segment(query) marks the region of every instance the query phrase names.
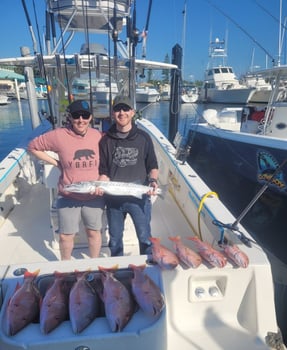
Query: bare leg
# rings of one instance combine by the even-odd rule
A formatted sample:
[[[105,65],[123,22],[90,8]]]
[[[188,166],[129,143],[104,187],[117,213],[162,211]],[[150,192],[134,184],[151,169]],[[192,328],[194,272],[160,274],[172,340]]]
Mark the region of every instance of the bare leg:
[[[91,258],[95,258],[99,257],[100,252],[102,243],[102,240],[101,231],[97,231],[88,229],[86,229],[89,247],[90,256]]]
[[[71,258],[72,253],[74,245],[74,234],[60,234],[59,237],[59,244],[60,250],[61,260],[70,260]]]

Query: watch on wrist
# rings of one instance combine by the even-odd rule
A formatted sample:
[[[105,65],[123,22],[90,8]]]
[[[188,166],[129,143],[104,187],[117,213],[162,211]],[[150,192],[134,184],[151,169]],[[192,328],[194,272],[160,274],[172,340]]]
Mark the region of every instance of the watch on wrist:
[[[153,178],[149,178],[149,183],[153,183],[153,182],[157,184],[157,179]]]

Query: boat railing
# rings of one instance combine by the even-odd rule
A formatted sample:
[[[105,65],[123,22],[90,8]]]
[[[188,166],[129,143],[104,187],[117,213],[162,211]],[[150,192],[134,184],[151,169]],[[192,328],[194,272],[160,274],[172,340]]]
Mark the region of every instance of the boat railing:
[[[116,7],[117,14],[123,16],[127,16],[129,7],[130,0],[117,0],[115,1],[93,0],[49,0],[49,7],[51,11],[65,13],[64,11],[68,12],[77,9],[88,11],[88,15],[92,11],[102,11],[106,12],[111,11]]]
[[[29,155],[26,150],[26,147],[29,141],[34,137],[50,129],[52,125],[46,121],[44,122],[36,129],[15,148],[0,162],[0,203],[1,207],[0,218],[0,223],[5,220],[6,217],[16,204],[20,193],[18,193],[18,184],[21,177],[27,184],[32,184],[36,182],[36,170],[33,165],[33,161],[29,161]]]

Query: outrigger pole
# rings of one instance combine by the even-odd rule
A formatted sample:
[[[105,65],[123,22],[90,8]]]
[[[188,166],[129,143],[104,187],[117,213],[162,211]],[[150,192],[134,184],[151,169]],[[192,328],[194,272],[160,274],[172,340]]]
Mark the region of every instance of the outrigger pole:
[[[283,168],[287,161],[287,157],[280,165],[281,166],[277,167],[270,179],[266,182],[254,197],[247,206],[238,217],[231,226],[232,229],[236,229],[241,220],[242,220],[252,207],[265,191],[268,187],[272,181],[282,168]]]
[[[242,242],[244,244],[249,247],[251,247],[251,243],[257,244],[256,243],[256,242],[249,238],[243,233],[238,229],[238,225],[240,222],[245,216],[260,197],[268,187],[274,178],[287,162],[287,157],[281,164],[280,166],[276,168],[270,179],[269,179],[267,183],[265,183],[259,191],[250,202],[234,222],[233,224],[225,224],[217,220],[213,220],[213,224],[214,224],[224,229],[224,228],[232,231]],[[220,244],[224,243],[225,240],[224,235],[224,231],[222,231],[222,235],[220,240],[219,243]]]

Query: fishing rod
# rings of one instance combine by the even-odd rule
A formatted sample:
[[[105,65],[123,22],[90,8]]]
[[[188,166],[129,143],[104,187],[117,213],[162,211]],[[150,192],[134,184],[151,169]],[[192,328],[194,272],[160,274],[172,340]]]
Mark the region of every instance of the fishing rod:
[[[41,73],[43,74],[47,89],[47,98],[50,114],[49,119],[54,129],[55,127],[56,119],[53,114],[53,111],[51,98],[50,94],[48,81],[47,74],[44,62],[43,55],[43,50],[40,38],[39,27],[35,5],[35,0],[33,0],[33,5],[34,13],[36,24],[38,38],[40,49],[40,54],[38,54],[38,60]]]
[[[41,42],[39,32],[39,27],[35,8],[35,4],[34,0],[33,0],[33,4],[34,14],[36,21],[36,25],[38,36],[39,43],[40,47],[40,53],[41,54],[37,53],[37,47],[36,40],[32,26],[29,14],[26,5],[25,0],[22,0],[22,4],[25,14],[32,38],[34,53],[35,57],[36,55],[38,59],[39,70],[44,76],[45,81],[47,89],[47,98],[50,114],[50,115],[49,119],[53,127],[55,127],[55,119],[53,115],[51,100],[49,92],[47,76],[43,59],[43,54]]]
[[[287,158],[283,160],[283,161],[275,170],[270,178],[262,187],[238,217],[232,224],[225,224],[217,220],[214,220],[213,223],[218,226],[231,230],[246,246],[251,247],[251,243],[257,243],[251,239],[247,237],[238,229],[238,225],[252,207],[266,190],[269,186],[275,177],[279,172],[283,168],[287,161]],[[223,235],[219,243],[223,243],[224,239]]]
[[[241,26],[232,18],[217,6],[214,4],[209,0],[204,0],[207,2],[213,7],[227,18],[234,24],[246,35],[262,50],[264,51],[266,55],[270,58],[273,64],[275,64],[275,60],[274,58],[261,44],[251,35]]]
[[[287,157],[280,165],[280,166],[276,168],[271,177],[262,187],[250,202],[247,206],[238,217],[231,226],[231,227],[235,229],[240,222],[245,216],[251,208],[266,190],[269,186],[275,177],[279,172],[283,168],[287,161]]]
[[[33,44],[34,55],[35,54],[37,53],[37,44],[33,29],[29,15],[26,5],[25,0],[22,0],[22,4],[25,14],[26,18],[29,28]]]
[[[90,43],[89,26],[88,9],[88,5],[83,3],[85,2],[82,0],[82,9],[84,22],[85,34],[86,41],[88,49],[88,70],[89,84],[89,88],[90,92],[89,95],[89,99],[91,111],[93,111],[93,95],[92,86],[92,75],[91,68],[92,70],[91,60]],[[94,123],[94,117],[92,122]]]
[[[286,32],[287,27],[286,26],[287,17],[284,18],[284,23],[282,23],[282,13],[281,15],[282,9],[282,0],[280,3],[280,17],[279,19],[277,18],[272,14],[264,7],[255,0],[256,5],[259,7],[266,13],[274,20],[279,24],[279,39],[278,58],[278,65],[280,65],[282,49],[284,41],[284,37]]]
[[[150,17],[152,4],[152,0],[150,0],[149,3],[147,18],[145,27],[142,33],[142,38],[143,36],[142,43],[142,58],[146,58],[146,44],[148,32]]]
[[[127,18],[127,37],[128,41],[129,61],[130,62],[129,69],[129,95],[131,99],[134,103],[134,105],[136,105],[135,96],[135,63],[136,51],[136,47],[139,41],[139,32],[136,26],[136,0],[134,0],[132,15]]]

